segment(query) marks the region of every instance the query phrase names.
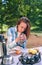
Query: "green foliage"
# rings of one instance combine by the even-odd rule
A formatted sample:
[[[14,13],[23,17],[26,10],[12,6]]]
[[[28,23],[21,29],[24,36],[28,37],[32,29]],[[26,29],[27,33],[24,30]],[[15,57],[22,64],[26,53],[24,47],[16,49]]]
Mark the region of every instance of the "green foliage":
[[[42,31],[42,0],[5,0],[5,2],[4,3],[2,3],[2,0],[0,0],[0,31],[2,33],[3,31],[6,31],[9,27],[16,25],[17,21],[20,17],[25,16],[28,17],[30,20],[31,21],[31,29],[32,31]],[[5,28],[5,27],[7,27]],[[6,29],[6,28],[8,28]]]

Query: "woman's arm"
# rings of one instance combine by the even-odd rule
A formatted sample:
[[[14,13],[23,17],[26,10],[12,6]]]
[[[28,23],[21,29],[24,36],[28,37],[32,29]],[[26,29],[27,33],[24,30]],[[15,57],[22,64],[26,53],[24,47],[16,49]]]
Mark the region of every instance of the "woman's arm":
[[[18,44],[16,43],[20,40],[20,36],[16,38],[15,35],[16,37],[15,30],[13,34],[11,31],[11,29],[9,29],[7,33],[8,39],[7,40],[7,44],[9,48],[13,48]],[[14,35],[14,40],[12,40],[12,39]]]
[[[28,47],[27,46],[27,40],[25,40],[24,43],[24,48]]]
[[[8,29],[7,34],[7,44],[9,48],[11,48],[16,45],[15,38],[15,33],[14,36],[14,41],[12,41],[12,36],[11,29],[12,28]]]
[[[20,42],[17,44],[21,47],[26,48],[27,43],[27,39],[25,34],[21,34],[20,37]]]

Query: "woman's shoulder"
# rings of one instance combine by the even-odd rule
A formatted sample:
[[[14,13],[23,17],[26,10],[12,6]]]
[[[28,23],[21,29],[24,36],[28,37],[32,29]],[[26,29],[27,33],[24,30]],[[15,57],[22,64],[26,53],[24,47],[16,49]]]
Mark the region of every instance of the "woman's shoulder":
[[[7,35],[10,35],[15,33],[17,29],[16,30],[16,26],[12,27],[10,27],[7,32]]]
[[[12,27],[11,27],[7,30],[13,31],[17,31],[17,30],[16,26]]]

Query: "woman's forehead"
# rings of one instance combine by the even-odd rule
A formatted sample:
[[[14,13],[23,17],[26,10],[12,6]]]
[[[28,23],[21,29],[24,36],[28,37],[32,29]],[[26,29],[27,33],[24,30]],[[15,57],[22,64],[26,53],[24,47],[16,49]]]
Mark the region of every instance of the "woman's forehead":
[[[27,24],[23,22],[22,23],[21,21],[20,26],[26,28],[27,26]]]
[[[20,25],[24,25],[27,26],[27,24],[25,22],[21,21]]]

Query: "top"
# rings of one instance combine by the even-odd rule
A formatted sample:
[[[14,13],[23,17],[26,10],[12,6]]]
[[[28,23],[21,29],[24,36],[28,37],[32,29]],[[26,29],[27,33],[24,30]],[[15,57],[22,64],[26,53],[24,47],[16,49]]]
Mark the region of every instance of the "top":
[[[17,26],[13,27],[12,27],[8,29],[7,34],[8,37],[7,42],[7,48],[8,50],[13,48],[17,46],[19,46],[23,48],[27,48],[26,47],[27,40],[23,40],[25,41],[21,44],[20,42],[16,43],[15,40],[19,35],[19,32],[17,30]]]

